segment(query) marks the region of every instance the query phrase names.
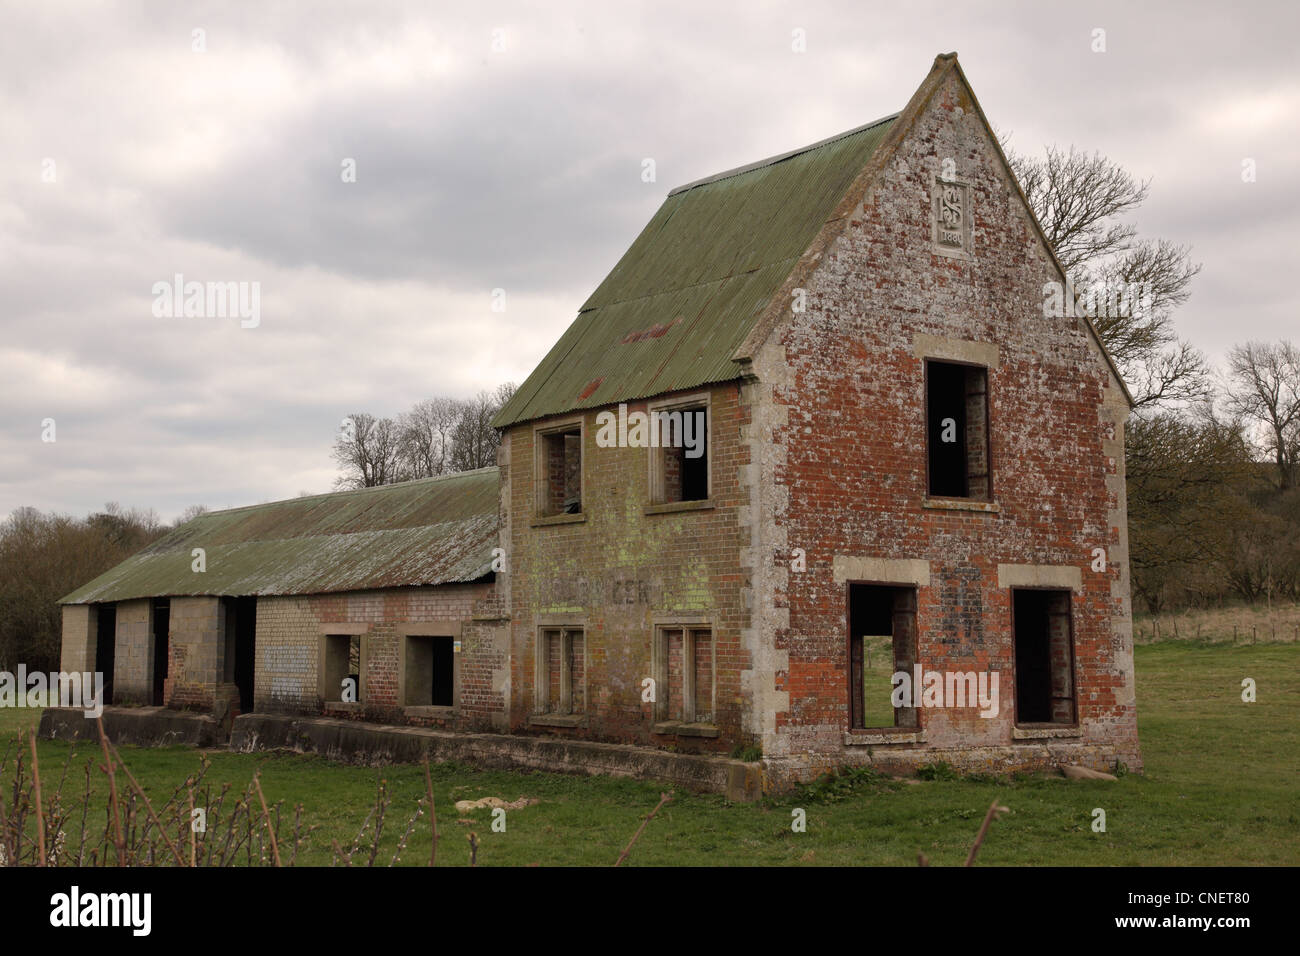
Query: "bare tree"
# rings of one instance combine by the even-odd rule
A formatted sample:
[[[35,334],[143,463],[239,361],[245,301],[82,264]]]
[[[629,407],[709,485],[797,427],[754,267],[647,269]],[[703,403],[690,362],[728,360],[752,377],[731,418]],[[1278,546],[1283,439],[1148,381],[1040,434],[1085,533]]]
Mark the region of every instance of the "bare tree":
[[[335,482],[337,488],[357,488],[377,486],[403,480],[401,465],[401,431],[396,422],[389,418],[379,419],[369,413],[359,412],[349,416],[335,441],[332,455],[344,472]]]
[[[1140,239],[1136,225],[1124,220],[1146,200],[1150,186],[1100,154],[1048,147],[1043,158],[1028,157],[1007,149],[1010,165],[1059,260],[1075,288],[1093,294],[1089,300],[1117,305],[1089,316],[1124,377],[1139,409],[1201,400],[1210,394],[1209,366],[1201,353],[1175,335],[1171,313],[1189,297],[1191,281],[1201,268],[1190,261],[1190,249],[1162,239]]]
[[[333,447],[334,459],[344,471],[334,484],[339,488],[361,488],[463,471],[495,465],[501,435],[490,425],[493,417],[517,390],[513,383],[504,383],[491,392],[483,391],[468,401],[441,396],[421,401],[396,420],[380,419],[367,413],[356,413],[346,418]]]
[[[466,403],[449,397],[440,396],[419,402],[407,413],[399,419],[402,437],[401,455],[405,472],[412,478],[434,477],[450,471],[453,445],[453,435]]]
[[[514,383],[505,383],[492,392],[482,391],[474,398],[465,403],[455,429],[452,462],[454,471],[463,471],[495,465],[500,441],[500,433],[490,425],[495,415],[516,390]]]
[[[1300,461],[1300,350],[1286,340],[1274,344],[1253,342],[1234,347],[1229,354],[1229,371],[1228,408],[1255,423],[1264,437],[1263,444],[1265,453],[1272,457],[1277,468],[1278,486],[1283,489],[1295,487],[1297,482],[1297,465]]]
[[[209,512],[210,510],[206,505],[196,504],[187,507],[182,511],[176,522],[176,526],[184,525],[193,519]]]

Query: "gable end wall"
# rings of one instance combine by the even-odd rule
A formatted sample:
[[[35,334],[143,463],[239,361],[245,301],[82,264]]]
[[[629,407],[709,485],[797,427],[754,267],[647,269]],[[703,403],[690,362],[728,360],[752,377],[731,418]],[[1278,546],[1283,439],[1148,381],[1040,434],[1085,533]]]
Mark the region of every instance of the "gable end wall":
[[[785,318],[754,354],[752,469],[762,513],[753,528],[756,595],[762,606],[753,639],[763,668],[752,676],[762,711],[753,715],[774,782],[856,762],[905,767],[941,759],[969,769],[1000,770],[1067,762],[1141,769],[1134,703],[1123,454],[1127,401],[1087,329],[1077,320],[1043,317],[1043,284],[1060,279],[963,81],[950,69],[807,282],[807,312]],[[870,746],[848,735],[846,574],[835,573],[837,559],[843,567],[889,567],[878,562],[921,562],[929,571],[918,591],[919,657],[927,670],[999,673],[1000,713],[990,720],[971,709],[923,709],[919,738]],[[998,565],[1064,566],[1079,583],[1072,596],[1079,728],[1076,736],[1026,740],[1014,734],[1014,678],[1010,589],[999,586]],[[927,508],[923,360],[928,356],[988,365],[995,511]],[[935,253],[932,194],[944,158],[954,159],[957,180],[968,184],[972,215],[969,257]],[[1095,547],[1107,550],[1106,572],[1090,570]],[[806,572],[788,569],[796,547],[806,552]]]

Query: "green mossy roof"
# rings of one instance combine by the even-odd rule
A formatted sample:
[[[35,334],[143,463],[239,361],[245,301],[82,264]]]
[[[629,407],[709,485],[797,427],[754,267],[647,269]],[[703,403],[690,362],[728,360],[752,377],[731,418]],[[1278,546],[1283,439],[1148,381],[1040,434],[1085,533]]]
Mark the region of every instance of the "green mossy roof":
[[[619,262],[581,308],[578,317],[492,422],[498,428],[573,410],[596,407],[735,379],[742,373],[733,356],[774,295],[836,209],[847,190],[887,134],[896,116],[887,118],[814,145],[675,189]]]
[[[488,574],[497,540],[499,503],[499,470],[494,467],[453,475],[207,513],[195,518],[61,600],[62,605],[108,602],[150,597],[213,595],[292,595],[473,581]],[[206,571],[194,572],[192,550],[204,548]]]

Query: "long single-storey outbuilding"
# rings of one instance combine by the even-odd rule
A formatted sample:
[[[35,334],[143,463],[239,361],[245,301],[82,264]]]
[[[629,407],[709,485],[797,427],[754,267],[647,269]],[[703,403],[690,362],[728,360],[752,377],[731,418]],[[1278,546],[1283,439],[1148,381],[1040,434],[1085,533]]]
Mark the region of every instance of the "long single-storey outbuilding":
[[[201,515],[65,598],[62,669],[103,671],[113,704],[148,704],[213,712],[222,717],[245,713],[324,713],[459,729],[503,730],[507,651],[503,611],[495,596],[493,553],[498,544],[498,475],[495,467],[443,477],[296,499]]]

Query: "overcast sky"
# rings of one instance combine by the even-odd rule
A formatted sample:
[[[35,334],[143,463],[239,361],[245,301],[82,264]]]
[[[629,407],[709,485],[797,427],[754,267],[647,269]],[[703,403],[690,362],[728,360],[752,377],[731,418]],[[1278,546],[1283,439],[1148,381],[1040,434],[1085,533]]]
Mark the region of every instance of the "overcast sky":
[[[320,3],[4,3],[0,52],[0,518],[22,504],[79,515],[113,501],[175,517],[191,503],[223,508],[330,490],[337,472],[329,454],[339,421],[352,410],[393,416],[434,393],[462,396],[526,377],[673,186],[818,140],[902,109],[939,52],[955,51],[988,116],[1021,153],[1056,144],[1101,151],[1153,185],[1135,220],[1143,233],[1190,244],[1204,268],[1177,319],[1179,332],[1219,362],[1235,341],[1296,337],[1300,90],[1295,3],[777,3]],[[245,329],[238,317],[156,317],[154,283],[184,280],[259,283],[260,323]],[[1241,181],[1245,158],[1256,160],[1257,182]],[[642,182],[643,159],[655,159],[656,182]],[[492,290],[505,289],[505,312],[492,311]],[[1105,53],[1093,52],[1095,28],[1105,29]],[[806,52],[794,52],[793,31],[804,30]]]

